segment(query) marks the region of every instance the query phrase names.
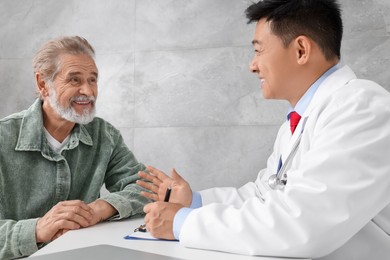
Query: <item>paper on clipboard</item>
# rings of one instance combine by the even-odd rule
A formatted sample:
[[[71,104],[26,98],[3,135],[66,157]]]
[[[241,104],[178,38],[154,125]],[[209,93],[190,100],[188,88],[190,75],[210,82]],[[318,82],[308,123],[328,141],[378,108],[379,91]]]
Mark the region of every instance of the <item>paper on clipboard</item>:
[[[124,237],[125,239],[129,239],[129,240],[133,239],[138,240],[160,240],[156,238],[155,238],[148,232],[133,232],[133,233]]]

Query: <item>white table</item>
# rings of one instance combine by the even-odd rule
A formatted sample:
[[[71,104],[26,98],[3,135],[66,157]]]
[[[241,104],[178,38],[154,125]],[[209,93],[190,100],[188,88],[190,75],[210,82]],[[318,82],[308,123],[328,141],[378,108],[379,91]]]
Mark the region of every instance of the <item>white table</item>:
[[[111,245],[159,254],[174,257],[185,259],[203,259],[226,260],[286,260],[286,258],[258,257],[246,256],[213,251],[187,248],[183,246],[178,242],[166,241],[158,240],[154,241],[138,240],[128,240],[124,239],[124,236],[131,234],[134,229],[144,222],[142,218],[137,219],[129,219],[120,221],[106,222],[98,224],[94,226],[78,230],[68,232],[59,238],[44,247],[31,256],[35,256],[73,249],[96,245],[103,244]]]

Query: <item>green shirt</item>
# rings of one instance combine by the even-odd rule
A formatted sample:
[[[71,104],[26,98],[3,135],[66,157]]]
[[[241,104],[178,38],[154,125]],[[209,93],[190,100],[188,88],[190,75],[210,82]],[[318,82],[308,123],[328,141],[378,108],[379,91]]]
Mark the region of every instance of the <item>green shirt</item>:
[[[140,188],[134,183],[138,178],[137,172],[145,169],[145,166],[137,161],[124,142],[120,132],[103,119],[97,118],[87,125],[76,124],[71,133],[69,142],[60,155],[55,153],[50,147],[44,134],[41,102],[38,98],[29,109],[9,116],[0,120],[0,259],[7,259],[30,255],[38,250],[35,235],[36,221],[60,201],[77,199],[89,203],[99,198],[101,187],[105,184],[107,189],[111,193],[100,198],[111,204],[119,213],[114,219],[119,219],[142,214],[144,205],[150,201],[140,196]]]

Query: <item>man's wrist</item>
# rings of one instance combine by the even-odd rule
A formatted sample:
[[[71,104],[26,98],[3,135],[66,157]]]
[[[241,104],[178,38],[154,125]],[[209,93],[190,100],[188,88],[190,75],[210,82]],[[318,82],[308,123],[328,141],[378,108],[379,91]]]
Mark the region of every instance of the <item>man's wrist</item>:
[[[106,220],[115,215],[118,213],[117,211],[112,205],[105,201],[104,200],[98,199],[88,205],[94,210],[94,211],[99,220],[97,221],[100,222]]]

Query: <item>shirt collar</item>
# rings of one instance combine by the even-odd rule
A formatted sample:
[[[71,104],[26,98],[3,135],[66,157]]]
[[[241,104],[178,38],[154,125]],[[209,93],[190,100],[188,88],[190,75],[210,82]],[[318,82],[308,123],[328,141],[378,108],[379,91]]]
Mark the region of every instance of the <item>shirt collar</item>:
[[[290,107],[288,111],[287,119],[289,119],[289,116],[290,112],[295,111],[300,115],[302,116],[306,110],[320,85],[328,76],[339,69],[339,64],[336,64],[325,72],[321,77],[314,82],[301,98],[293,109],[293,107]]]
[[[43,146],[43,142],[47,142],[43,132],[42,102],[40,99],[37,99],[26,112],[23,118],[22,124],[21,124],[19,137],[15,149],[20,150],[41,151]],[[76,124],[74,128],[71,133],[70,139],[68,144],[68,148],[72,149],[78,145],[79,140],[85,144],[92,146],[93,142],[91,136],[83,125]]]

